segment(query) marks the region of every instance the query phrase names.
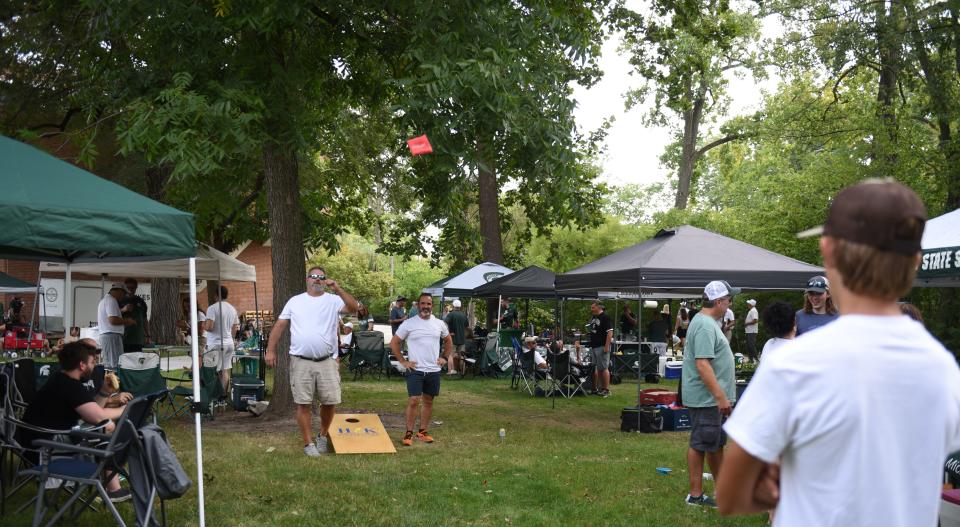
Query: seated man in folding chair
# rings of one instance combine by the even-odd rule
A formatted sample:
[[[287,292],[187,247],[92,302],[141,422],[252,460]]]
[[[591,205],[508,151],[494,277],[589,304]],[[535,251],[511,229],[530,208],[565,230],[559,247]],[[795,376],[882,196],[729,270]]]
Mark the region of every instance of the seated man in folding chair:
[[[547,373],[549,370],[549,365],[545,358],[541,355],[537,349],[537,337],[529,336],[524,339],[524,342],[526,348],[534,353],[534,363],[538,379],[539,378],[545,378]]]
[[[25,411],[23,421],[28,424],[49,429],[68,430],[80,421],[93,425],[109,419],[104,430],[110,434],[114,428],[114,422],[123,412],[123,405],[133,398],[129,393],[123,393],[114,397],[101,391],[94,396],[84,384],[89,380],[101,351],[92,339],[85,339],[65,344],[58,355],[60,371],[54,373],[38,392]],[[114,475],[105,486],[113,503],[130,500],[130,490],[121,489],[118,478]],[[32,446],[34,439],[53,439],[47,435],[20,428],[20,444]]]

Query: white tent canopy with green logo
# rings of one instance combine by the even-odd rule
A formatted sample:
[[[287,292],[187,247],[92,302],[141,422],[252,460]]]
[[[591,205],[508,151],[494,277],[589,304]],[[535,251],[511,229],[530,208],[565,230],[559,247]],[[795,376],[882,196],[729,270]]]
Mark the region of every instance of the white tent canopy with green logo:
[[[927,287],[960,287],[960,209],[958,209],[927,221],[921,243],[922,249],[922,258],[916,281],[916,286]]]

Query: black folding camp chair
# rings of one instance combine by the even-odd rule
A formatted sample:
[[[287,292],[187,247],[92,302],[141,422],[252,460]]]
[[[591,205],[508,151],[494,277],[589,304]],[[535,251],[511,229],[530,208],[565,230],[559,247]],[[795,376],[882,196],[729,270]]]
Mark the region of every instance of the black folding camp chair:
[[[385,372],[389,371],[390,366],[388,353],[384,341],[384,334],[379,331],[358,331],[353,333],[353,339],[356,345],[354,350],[350,353],[350,357],[348,369],[354,373],[354,381],[361,379],[367,373],[379,380]]]
[[[126,465],[131,449],[135,448],[138,440],[137,428],[147,417],[152,402],[150,396],[133,398],[126,406],[111,435],[82,430],[74,430],[70,432],[71,437],[84,443],[72,444],[45,439],[35,440],[33,444],[41,449],[40,464],[20,472],[21,475],[36,478],[38,486],[33,522],[33,526],[44,525],[51,526],[64,516],[71,522],[85,510],[95,494],[99,496],[103,504],[111,513],[118,525],[125,526],[125,522],[109,498],[104,483],[112,474],[129,475]],[[62,482],[53,492],[53,500],[46,496],[46,483],[49,478],[56,478]],[[60,494],[69,492],[69,496],[63,503],[58,503]],[[56,508],[48,521],[43,523],[50,510]],[[145,525],[145,519],[138,518],[137,525]],[[67,488],[67,482],[72,482],[72,489]],[[61,457],[68,452],[72,457]]]

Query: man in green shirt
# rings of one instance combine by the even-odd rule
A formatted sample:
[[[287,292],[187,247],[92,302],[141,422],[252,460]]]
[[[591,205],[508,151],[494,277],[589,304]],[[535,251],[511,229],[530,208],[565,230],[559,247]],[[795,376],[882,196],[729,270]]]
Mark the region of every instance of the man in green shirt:
[[[451,357],[451,361],[448,367],[448,374],[453,375],[466,370],[465,353],[466,330],[468,323],[467,317],[461,310],[462,304],[460,300],[453,300],[452,305],[453,309],[443,319],[447,324],[451,336],[453,345],[453,353]]]
[[[702,481],[704,458],[708,461],[715,478],[720,472],[726,438],[722,428],[722,421],[730,415],[735,397],[735,362],[728,341],[721,330],[719,323],[730,305],[733,296],[739,292],[739,288],[732,288],[726,281],[713,281],[705,286],[701,311],[692,319],[687,330],[682,377],[682,404],[689,408],[692,427],[687,456],[688,471],[690,483],[690,493],[685,500],[687,504],[716,507],[715,501],[702,493]]]
[[[133,278],[127,278],[124,283],[125,291],[124,297],[118,302],[123,318],[133,320],[134,324],[125,326],[123,337],[123,353],[142,351],[145,344],[149,344],[150,338],[148,320],[148,308],[144,299],[137,294],[138,284],[137,280]]]

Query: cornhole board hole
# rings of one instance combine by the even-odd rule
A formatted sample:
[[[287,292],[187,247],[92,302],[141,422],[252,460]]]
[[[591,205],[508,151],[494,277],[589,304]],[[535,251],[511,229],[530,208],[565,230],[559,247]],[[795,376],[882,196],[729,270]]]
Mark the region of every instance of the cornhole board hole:
[[[329,430],[329,436],[336,454],[391,453],[397,452],[381,421],[377,414],[335,414]]]

